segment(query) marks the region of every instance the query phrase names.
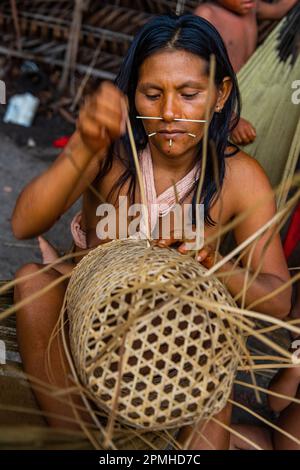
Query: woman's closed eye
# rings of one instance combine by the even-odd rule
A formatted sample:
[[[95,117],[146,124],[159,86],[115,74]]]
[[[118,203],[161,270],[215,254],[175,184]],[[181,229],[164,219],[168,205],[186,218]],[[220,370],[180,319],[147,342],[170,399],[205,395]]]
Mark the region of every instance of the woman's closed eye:
[[[201,93],[199,92],[195,92],[197,93],[189,94],[185,93],[181,95],[186,99],[192,99],[199,95]]]
[[[182,93],[181,96],[186,99],[190,100],[197,97],[197,96],[201,94],[201,92],[197,92],[195,93]],[[162,96],[158,94],[154,95],[151,95],[147,94],[145,95],[148,99],[152,100],[156,100],[160,98]]]
[[[153,100],[157,99],[161,96],[159,95],[149,95],[147,94],[145,95],[148,99]]]

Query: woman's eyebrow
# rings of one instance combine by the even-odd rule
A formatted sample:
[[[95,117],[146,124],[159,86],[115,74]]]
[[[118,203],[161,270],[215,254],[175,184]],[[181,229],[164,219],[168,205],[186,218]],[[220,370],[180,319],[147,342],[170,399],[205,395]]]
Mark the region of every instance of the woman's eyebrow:
[[[156,84],[148,82],[146,82],[139,85],[138,84],[138,88],[142,91],[144,91],[150,88],[156,89],[162,91],[162,88]]]
[[[177,89],[188,88],[202,88],[204,83],[203,83],[199,81],[193,81],[191,80],[184,83],[177,87]]]

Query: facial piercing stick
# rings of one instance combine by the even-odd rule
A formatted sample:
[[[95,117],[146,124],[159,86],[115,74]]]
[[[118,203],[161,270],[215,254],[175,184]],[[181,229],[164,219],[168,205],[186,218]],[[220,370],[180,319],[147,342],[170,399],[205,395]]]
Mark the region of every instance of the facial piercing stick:
[[[151,119],[156,120],[160,120],[164,119],[162,117],[142,116],[136,116],[137,119],[143,119],[149,120]]]
[[[188,119],[180,118],[175,118],[174,121],[189,122],[201,123],[205,123],[207,121],[205,120]],[[137,119],[152,120],[163,120],[163,118],[162,117],[146,116],[136,116]]]
[[[190,119],[178,118],[173,119],[176,121],[189,122],[201,123],[205,123],[206,121],[207,120],[202,120]]]

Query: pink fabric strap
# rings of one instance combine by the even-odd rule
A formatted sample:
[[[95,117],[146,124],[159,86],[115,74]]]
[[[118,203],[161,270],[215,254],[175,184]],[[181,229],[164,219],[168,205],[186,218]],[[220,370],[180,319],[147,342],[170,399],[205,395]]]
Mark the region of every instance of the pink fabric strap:
[[[172,185],[157,197],[155,186],[152,159],[149,145],[148,144],[140,156],[141,171],[142,171],[145,188],[148,210],[149,219],[151,228],[151,233],[153,232],[160,216],[164,216],[169,213],[176,203],[176,193],[180,203],[189,195],[195,184],[200,172],[200,163],[196,164],[192,170],[179,181],[175,184],[176,192],[173,185]],[[87,247],[86,233],[81,228],[81,223],[82,213],[78,212],[75,216],[71,223],[71,230],[74,242],[80,249],[86,249]],[[140,227],[141,233],[146,233],[146,228],[142,220],[141,222]]]
[[[157,223],[160,216],[164,216],[169,213],[176,203],[176,197],[178,197],[178,202],[181,203],[190,193],[194,186],[196,181],[199,177],[200,169],[200,162],[194,166],[194,168],[179,181],[175,185],[172,185],[157,197],[155,185],[152,159],[149,144],[142,153],[140,157],[140,162],[145,188],[150,224],[152,233]],[[176,195],[175,192],[175,187],[176,189]]]

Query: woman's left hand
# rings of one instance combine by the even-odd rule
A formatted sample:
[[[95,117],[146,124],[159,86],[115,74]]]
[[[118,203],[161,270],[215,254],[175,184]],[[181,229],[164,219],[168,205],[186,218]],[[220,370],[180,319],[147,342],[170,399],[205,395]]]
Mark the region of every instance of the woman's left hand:
[[[223,258],[218,251],[217,253],[215,249],[212,245],[206,244],[201,249],[197,250],[197,254],[196,258],[205,268],[209,269],[217,262]],[[177,249],[181,254],[186,254],[190,251],[186,245],[183,241],[177,238],[172,235],[170,239],[161,239],[154,242],[153,244],[163,248],[166,247],[171,247],[172,245],[180,243]],[[192,240],[189,240],[189,243],[192,243]]]

